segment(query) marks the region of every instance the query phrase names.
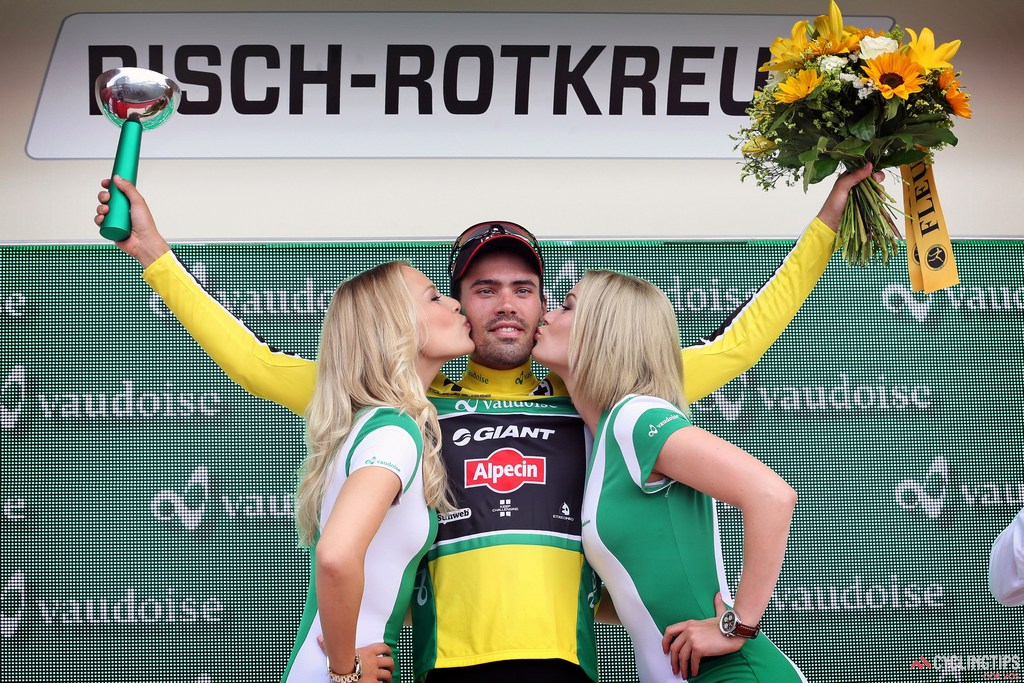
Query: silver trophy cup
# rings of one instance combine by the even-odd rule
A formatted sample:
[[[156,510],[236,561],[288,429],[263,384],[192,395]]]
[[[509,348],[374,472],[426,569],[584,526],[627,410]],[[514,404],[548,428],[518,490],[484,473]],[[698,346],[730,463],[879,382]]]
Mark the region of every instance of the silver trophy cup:
[[[124,67],[106,71],[95,80],[94,93],[99,106],[108,119],[120,128],[121,132],[111,175],[119,175],[135,184],[137,178],[142,132],[162,125],[176,109],[180,96],[180,89],[174,81],[159,73],[141,68]],[[131,230],[130,203],[121,191],[111,181],[109,209],[100,228],[100,235],[115,242],[127,239]]]

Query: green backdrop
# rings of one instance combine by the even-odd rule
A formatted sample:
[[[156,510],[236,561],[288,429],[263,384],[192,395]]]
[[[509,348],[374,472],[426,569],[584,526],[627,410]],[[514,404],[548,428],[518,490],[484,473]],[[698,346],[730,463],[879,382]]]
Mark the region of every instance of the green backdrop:
[[[291,517],[294,473],[303,454],[301,420],[284,409],[252,397],[223,377],[141,280],[137,264],[111,246],[0,246],[0,443],[2,447],[0,613],[3,681],[114,680],[205,683],[277,680],[292,644],[307,581],[307,555],[296,547]],[[929,296],[911,294],[904,265],[852,270],[836,257],[791,327],[753,370],[693,407],[698,423],[751,451],[783,475],[801,495],[782,576],[763,628],[813,681],[1005,680],[1019,678],[1024,640],[1024,610],[1000,607],[988,593],[987,564],[991,542],[1024,504],[1022,390],[1024,383],[1024,241],[969,241],[954,244],[963,284]],[[180,258],[220,301],[275,347],[314,358],[323,310],[337,281],[385,260],[406,259],[442,284],[447,245],[436,243],[355,243],[347,244],[208,244],[176,247]],[[614,242],[546,243],[548,296],[555,304],[585,268],[608,267],[648,278],[665,289],[678,309],[684,345],[714,331],[734,307],[773,273],[792,242]],[[603,679],[635,680],[628,640],[619,628],[600,628]],[[733,583],[739,572],[740,519],[736,510],[722,509],[727,570]]]

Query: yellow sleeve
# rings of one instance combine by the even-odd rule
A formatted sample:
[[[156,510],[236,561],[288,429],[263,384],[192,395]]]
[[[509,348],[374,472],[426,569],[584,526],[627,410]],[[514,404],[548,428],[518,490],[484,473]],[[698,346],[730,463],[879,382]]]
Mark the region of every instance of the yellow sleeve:
[[[753,366],[781,334],[799,309],[827,267],[834,249],[835,232],[815,217],[775,273],[715,335],[701,343],[682,349],[684,387],[687,401],[692,403],[720,388]]]
[[[278,403],[301,416],[312,396],[316,375],[316,362],[273,350],[226,309],[199,284],[169,250],[143,271],[143,279],[151,286],[194,339],[229,378],[254,395]]]

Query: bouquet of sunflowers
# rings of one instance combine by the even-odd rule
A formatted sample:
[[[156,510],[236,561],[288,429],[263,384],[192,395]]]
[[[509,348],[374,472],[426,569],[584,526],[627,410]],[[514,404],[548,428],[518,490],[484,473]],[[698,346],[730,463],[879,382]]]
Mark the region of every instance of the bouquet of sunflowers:
[[[830,0],[829,14],[794,24],[790,37],[777,37],[770,48],[772,59],[759,68],[770,73],[767,85],[755,94],[748,112],[751,120],[736,139],[743,155],[743,178],[751,176],[766,190],[782,179],[790,186],[802,178],[804,189],[835,173],[841,163],[847,171],[871,162],[876,170],[902,166],[905,181],[911,177],[906,169],[926,167],[929,174],[933,152],[958,142],[951,130],[954,116],[970,118],[969,95],[960,89],[960,76],[949,61],[958,51],[960,40],[936,46],[933,32],[925,27],[919,34],[908,28],[909,42],[899,26],[885,32],[846,26],[835,0]],[[897,247],[893,200],[871,177],[853,188],[836,238],[849,264],[866,265],[877,255],[885,263]]]

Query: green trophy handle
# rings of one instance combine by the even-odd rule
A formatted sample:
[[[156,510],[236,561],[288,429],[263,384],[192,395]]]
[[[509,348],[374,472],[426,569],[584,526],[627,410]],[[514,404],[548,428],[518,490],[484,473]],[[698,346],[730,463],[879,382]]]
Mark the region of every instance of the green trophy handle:
[[[135,184],[137,176],[143,128],[142,124],[134,117],[125,121],[122,126],[111,176],[117,175]],[[109,210],[100,227],[100,235],[109,240],[117,242],[127,239],[131,233],[130,203],[126,196],[111,181],[109,189],[111,195],[108,205]]]

